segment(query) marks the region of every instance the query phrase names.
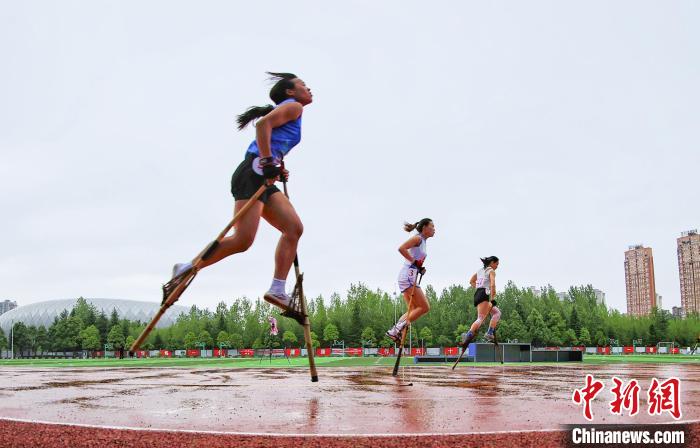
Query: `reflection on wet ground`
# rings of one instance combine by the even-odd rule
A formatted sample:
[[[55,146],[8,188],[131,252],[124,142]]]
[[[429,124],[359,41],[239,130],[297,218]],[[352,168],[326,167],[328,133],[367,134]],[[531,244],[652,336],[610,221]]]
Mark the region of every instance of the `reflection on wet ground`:
[[[305,369],[155,369],[151,368],[67,369],[1,368],[0,373],[5,380],[0,387],[0,417],[113,426],[265,433],[306,434],[459,433],[486,431],[557,429],[563,424],[584,422],[580,407],[571,401],[572,390],[584,387],[585,375],[590,373],[607,385],[593,403],[595,423],[659,423],[672,421],[671,416],[646,416],[646,391],[652,379],[680,378],[683,420],[700,420],[700,364],[532,365],[461,366],[453,372],[448,366],[403,367],[398,377],[391,376],[391,369],[381,367],[320,369],[320,383],[310,383]],[[611,415],[608,410],[611,399],[612,375],[626,381],[637,379],[642,387],[640,413],[634,417]]]

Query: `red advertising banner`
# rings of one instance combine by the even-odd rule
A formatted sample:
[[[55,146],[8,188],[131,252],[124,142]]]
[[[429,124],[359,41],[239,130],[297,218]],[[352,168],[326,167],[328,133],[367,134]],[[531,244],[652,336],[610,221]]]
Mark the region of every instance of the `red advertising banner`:
[[[171,358],[172,358],[173,354],[172,351],[168,350],[160,350],[160,357]]]
[[[424,349],[422,348],[412,348],[411,352],[411,356],[423,356],[424,354]]]
[[[240,351],[239,349],[239,354],[244,357],[253,357],[255,353],[254,349],[241,349]]]
[[[623,349],[623,353],[628,354],[634,353],[634,347],[632,346],[624,346]]]
[[[228,350],[226,349],[219,349],[215,348],[213,351],[213,357],[226,357],[227,355]]]
[[[320,356],[321,357],[326,356],[330,356],[331,354],[331,348],[317,348],[316,351],[316,356]]]
[[[604,354],[609,355],[611,352],[609,345],[604,347],[597,347],[597,353],[600,354]]]
[[[136,352],[137,358],[144,358],[148,357],[148,353],[149,352],[140,350]]]
[[[584,346],[574,346],[573,345],[572,350],[581,351],[585,351],[586,347]]]
[[[200,350],[196,349],[188,349],[186,352],[186,356],[189,357],[199,357],[200,355]]]
[[[657,351],[656,347],[646,347],[646,353],[657,353]]]
[[[301,349],[297,348],[286,348],[284,354],[285,352],[285,356],[290,357],[299,357],[301,354]]]
[[[672,348],[671,351],[672,354],[676,354],[680,353],[680,349],[678,348]]]
[[[389,348],[379,348],[378,350],[378,354],[381,356],[393,356],[395,353],[395,351],[393,347]]]
[[[362,356],[362,348],[346,348],[345,350],[345,354],[348,356]]]
[[[458,355],[460,350],[459,347],[445,347],[444,350],[444,354],[447,355]]]

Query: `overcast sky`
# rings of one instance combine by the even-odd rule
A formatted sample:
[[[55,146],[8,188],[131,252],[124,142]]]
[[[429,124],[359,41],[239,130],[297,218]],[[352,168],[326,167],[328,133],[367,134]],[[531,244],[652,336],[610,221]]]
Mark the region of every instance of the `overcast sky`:
[[[608,304],[626,312],[623,259],[628,245],[641,243],[654,249],[657,288],[665,308],[680,304],[676,241],[682,231],[700,227],[699,187],[700,6],[697,2],[609,1],[414,2],[388,1],[205,2],[5,2],[0,8],[0,202],[0,299],[11,298],[22,304],[78,296],[160,300],[160,285],[169,279],[172,263],[191,259],[227,224],[232,212],[230,177],[254,135],[253,128],[237,133],[233,118],[247,107],[269,103],[265,70],[295,72],[313,89],[314,101],[304,112],[302,141],[288,157],[290,195],[306,227],[298,250],[308,297],[343,292],[356,281],[392,292],[402,260],[396,249],[408,236],[401,228],[403,221],[432,217],[438,233],[429,243],[425,282],[438,289],[466,282],[485,255],[499,255],[498,285],[511,280],[522,286],[551,284],[557,291],[588,282],[606,293]],[[269,288],[278,233],[264,222],[251,250],[203,270],[177,304],[210,306],[239,296],[258,297]]]

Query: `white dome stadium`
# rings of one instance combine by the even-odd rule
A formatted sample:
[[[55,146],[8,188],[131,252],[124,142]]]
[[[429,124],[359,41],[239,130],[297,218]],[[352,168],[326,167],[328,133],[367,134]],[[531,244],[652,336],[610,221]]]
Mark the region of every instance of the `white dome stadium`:
[[[79,299],[63,299],[53,300],[24,305],[0,315],[0,327],[7,336],[13,323],[21,322],[28,326],[44,326],[47,330],[53,323],[55,318],[59,316],[64,310],[70,311]],[[102,310],[109,318],[113,310],[117,311],[119,318],[148,323],[160,308],[160,303],[120,299],[85,298],[86,301],[94,306],[98,315]],[[158,328],[167,327],[174,324],[180,314],[190,312],[188,307],[173,305],[168,310],[161,318],[157,326]]]

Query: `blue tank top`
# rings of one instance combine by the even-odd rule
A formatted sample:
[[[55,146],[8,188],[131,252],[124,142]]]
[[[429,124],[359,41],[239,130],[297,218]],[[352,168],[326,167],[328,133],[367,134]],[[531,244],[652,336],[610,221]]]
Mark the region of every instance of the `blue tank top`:
[[[301,141],[301,115],[297,119],[288,122],[281,126],[272,129],[270,145],[272,156],[280,160],[295,146]],[[251,153],[260,156],[257,140],[253,140],[247,149],[247,153]],[[287,103],[295,101],[292,97],[278,104],[275,108]]]

